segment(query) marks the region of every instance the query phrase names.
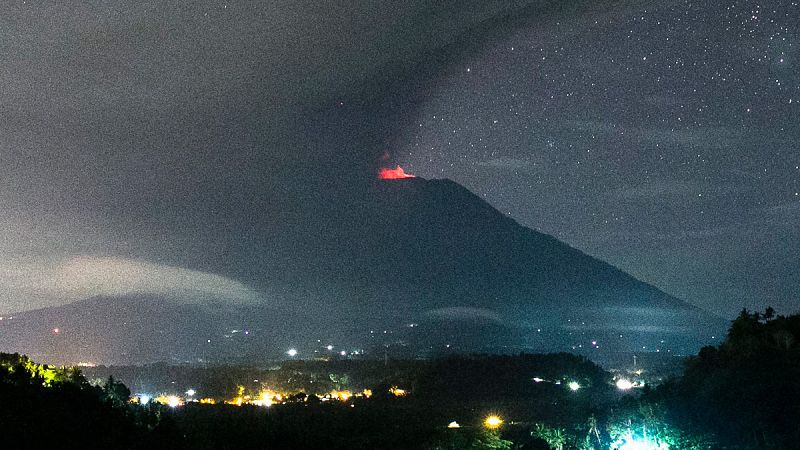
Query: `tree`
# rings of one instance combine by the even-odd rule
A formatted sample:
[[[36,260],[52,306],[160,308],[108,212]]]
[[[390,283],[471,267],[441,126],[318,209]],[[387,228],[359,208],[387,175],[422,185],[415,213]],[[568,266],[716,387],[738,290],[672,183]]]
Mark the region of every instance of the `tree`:
[[[113,376],[110,376],[103,386],[102,391],[106,401],[108,401],[114,406],[120,407],[128,403],[131,393],[129,389],[122,383],[114,379]]]
[[[535,437],[544,440],[549,445],[552,450],[563,450],[567,442],[567,438],[566,431],[561,428],[550,427],[540,423],[534,425],[534,429],[531,434]]]
[[[774,309],[768,308],[762,315],[743,310],[733,322],[725,339],[718,347],[704,347],[696,357],[689,359],[683,376],[662,386],[653,393],[651,399],[665,405],[670,415],[684,429],[714,433],[721,444],[731,448],[772,449],[793,448],[800,439],[800,388],[796,381],[800,376],[800,347],[797,343],[800,336],[800,315],[788,316],[776,316]]]
[[[482,428],[473,430],[460,429],[454,430],[449,430],[432,445],[428,447],[428,450],[512,450],[513,442],[501,438],[499,432]]]

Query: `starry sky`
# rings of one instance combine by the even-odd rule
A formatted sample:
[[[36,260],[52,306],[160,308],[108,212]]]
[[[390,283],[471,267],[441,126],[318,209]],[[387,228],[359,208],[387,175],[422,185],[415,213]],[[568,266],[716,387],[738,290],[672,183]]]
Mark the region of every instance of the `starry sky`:
[[[576,13],[560,14],[536,26],[522,28],[458,64],[437,82],[413,124],[403,131],[401,159],[409,171],[425,177],[447,177],[460,182],[521,223],[543,231],[611,263],[680,297],[726,317],[740,307],[760,308],[769,303],[786,312],[800,308],[800,279],[796,269],[800,262],[800,170],[800,6],[799,2],[703,1],[597,3]]]
[[[770,303],[781,312],[800,309],[800,237],[799,60],[800,5],[790,1],[659,2],[638,0],[613,2],[540,0],[275,2],[247,1],[89,1],[70,6],[15,0],[4,3],[0,22],[0,160],[0,310],[11,312],[65,303],[89,296],[143,292],[187,297],[210,296],[239,302],[260,301],[268,259],[287,249],[248,255],[248,241],[302,223],[312,230],[325,225],[316,218],[320,206],[345,201],[374,179],[379,164],[401,164],[407,171],[428,178],[450,178],[462,184],[522,224],[553,235],[687,301],[727,317],[743,307],[762,308]],[[290,245],[276,238],[275,248]]]

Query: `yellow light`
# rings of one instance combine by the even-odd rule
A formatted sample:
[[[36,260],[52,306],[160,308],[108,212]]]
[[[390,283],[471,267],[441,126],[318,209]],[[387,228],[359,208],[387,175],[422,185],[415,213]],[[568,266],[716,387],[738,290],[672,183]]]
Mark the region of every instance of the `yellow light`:
[[[373,394],[371,389],[364,389],[362,393],[363,396],[367,398],[370,398],[372,395]]]
[[[183,405],[184,401],[180,397],[173,395],[169,395],[169,396],[162,394],[153,399],[152,400],[158,403],[164,404],[169,406],[173,408]],[[141,403],[141,398],[140,401]]]
[[[407,395],[407,391],[397,387],[395,386],[389,389],[390,393],[397,397],[402,397]]]
[[[198,401],[202,404],[212,404],[210,405],[216,404],[216,400],[215,400],[212,398],[203,398]]]
[[[353,395],[352,391],[346,390],[339,391],[335,390],[331,390],[328,395],[332,399],[337,399],[341,401],[346,401],[350,399]]]
[[[503,421],[501,418],[495,415],[492,415],[487,417],[484,421],[484,425],[489,428],[494,429],[498,428],[502,425]]]
[[[225,401],[225,404],[240,406],[244,403],[244,398],[240,396],[238,396],[234,398],[235,399]]]

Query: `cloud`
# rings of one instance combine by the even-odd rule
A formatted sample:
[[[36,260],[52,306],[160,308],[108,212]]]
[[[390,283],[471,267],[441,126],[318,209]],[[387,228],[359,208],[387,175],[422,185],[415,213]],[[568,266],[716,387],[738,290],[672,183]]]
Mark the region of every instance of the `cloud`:
[[[424,314],[431,318],[441,320],[472,321],[482,323],[503,324],[501,316],[496,312],[489,309],[469,307],[447,307],[428,311]]]
[[[724,149],[741,145],[747,135],[739,129],[728,127],[710,127],[679,129],[671,128],[644,127],[628,126],[622,124],[604,121],[571,120],[565,122],[565,126],[577,131],[602,134],[624,136],[628,139],[650,145],[660,144],[658,145],[688,147],[703,149]]]
[[[248,304],[265,300],[263,295],[238,281],[215,274],[140,261],[117,258],[103,258],[82,256],[54,262],[10,263],[0,264],[0,285],[4,291],[0,299],[0,307],[5,313],[67,303],[97,296],[117,297],[131,295],[147,295],[177,301],[181,303],[200,304],[220,303],[227,304]]]
[[[553,6],[553,0],[473,0],[462,2],[359,0],[340,2],[245,1],[239,2],[156,0],[132,2],[89,0],[76,5],[16,3],[3,10],[0,26],[11,39],[0,40],[0,137],[0,181],[0,203],[5,211],[16,210],[37,224],[36,231],[23,231],[17,243],[23,253],[46,235],[59,258],[82,254],[100,254],[163,262],[176,266],[220,271],[241,260],[241,254],[228,254],[223,262],[213,259],[227,251],[262,255],[240,242],[256,240],[292,220],[319,231],[325,206],[346,200],[374,180],[380,154],[392,149],[397,130],[403,128],[424,94],[417,95],[463,53],[473,52],[508,21]],[[338,177],[329,177],[329,167],[336,167]],[[246,269],[259,266],[247,260]]]

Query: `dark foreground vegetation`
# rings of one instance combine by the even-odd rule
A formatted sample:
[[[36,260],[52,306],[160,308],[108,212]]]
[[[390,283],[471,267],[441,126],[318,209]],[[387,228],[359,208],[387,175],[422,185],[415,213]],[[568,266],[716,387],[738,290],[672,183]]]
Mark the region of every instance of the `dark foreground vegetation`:
[[[572,355],[466,356],[426,361],[370,362],[385,369],[381,371],[362,366],[355,372],[372,394],[335,399],[322,398],[313,394],[323,380],[307,375],[326,369],[325,363],[294,364],[285,372],[277,371],[274,382],[295,377],[293,393],[272,406],[188,403],[175,407],[155,402],[132,404],[130,389],[113,378],[90,382],[78,369],[43,366],[19,355],[0,354],[0,448],[158,449],[225,449],[248,448],[289,449],[583,449],[783,449],[800,448],[800,315],[781,317],[769,309],[764,314],[744,311],[732,323],[727,339],[718,347],[706,347],[687,361],[684,373],[657,387],[618,392],[611,375],[585,359]],[[345,375],[329,376],[321,389],[340,389],[354,385]],[[486,417],[497,415],[503,423],[485,423]],[[397,386],[403,386],[407,395],[398,395]]]

